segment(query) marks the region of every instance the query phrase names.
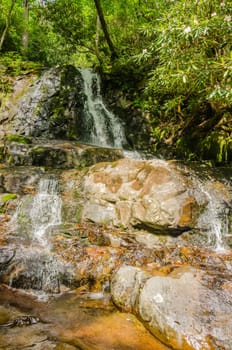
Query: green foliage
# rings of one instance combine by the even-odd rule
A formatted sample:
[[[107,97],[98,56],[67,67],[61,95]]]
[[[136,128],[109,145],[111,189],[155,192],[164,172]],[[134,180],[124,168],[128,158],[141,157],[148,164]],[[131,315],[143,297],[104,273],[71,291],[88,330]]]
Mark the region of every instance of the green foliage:
[[[0,101],[11,89],[11,81],[8,77],[16,76],[22,72],[35,69],[38,62],[48,66],[67,63],[83,66],[100,66],[102,71],[110,75],[116,80],[115,84],[123,93],[133,106],[149,116],[156,148],[164,144],[179,150],[186,146],[184,155],[197,153],[202,157],[216,157],[218,161],[230,161],[230,143],[224,140],[231,138],[230,118],[225,117],[232,114],[232,35],[231,0],[149,0],[120,0],[116,1],[100,0],[101,5],[111,38],[119,58],[112,64],[110,57],[110,51],[99,23],[94,1],[84,0],[65,0],[43,1],[30,0],[29,21],[25,18],[23,1],[16,0],[0,59]],[[0,0],[0,37],[4,30],[11,0]],[[29,31],[29,42],[26,61],[22,41],[22,37],[25,30]],[[62,113],[56,110],[53,116],[55,122]],[[221,136],[216,140],[212,133]],[[220,145],[214,149],[214,144]]]
[[[152,55],[158,55],[158,65],[152,72],[150,81],[147,90],[148,95],[153,94],[161,102],[163,114],[171,118],[178,113],[188,115],[192,108],[199,108],[203,102],[208,102],[218,108],[231,106],[232,102],[232,96],[231,85],[232,81],[231,72],[232,67],[231,58],[231,43],[232,21],[229,10],[230,1],[222,2],[207,0],[205,1],[180,1],[176,2],[166,11],[161,16],[155,28],[149,28],[151,33],[157,38],[152,43],[148,49]],[[190,16],[185,16],[187,12]]]
[[[229,161],[232,157],[232,142],[231,137],[226,137],[217,133],[213,133],[209,135],[199,143],[199,153],[203,159],[213,159],[218,163],[225,163]]]
[[[40,69],[40,65],[36,62],[29,61],[24,59],[20,54],[13,52],[5,52],[0,58],[0,106],[3,105],[9,93],[11,93],[14,80],[14,78],[22,74],[30,72],[38,72]]]

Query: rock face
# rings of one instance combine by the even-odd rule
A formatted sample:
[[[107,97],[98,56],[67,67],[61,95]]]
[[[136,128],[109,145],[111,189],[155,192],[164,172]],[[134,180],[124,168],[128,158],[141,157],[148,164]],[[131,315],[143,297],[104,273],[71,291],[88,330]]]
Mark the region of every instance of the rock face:
[[[92,167],[84,178],[83,187],[84,192],[88,199],[85,205],[83,213],[83,218],[101,224],[111,224],[126,227],[133,226],[149,228],[153,230],[160,231],[170,230],[173,234],[177,234],[194,226],[196,217],[197,203],[190,189],[191,185],[175,165],[162,160],[143,161],[139,161],[127,159],[123,159],[112,163],[103,163]]]
[[[62,68],[54,68],[42,73],[40,78],[30,85],[26,87],[25,91],[21,91],[22,97],[18,101],[15,95],[13,100],[7,107],[7,111],[1,113],[0,117],[3,121],[0,132],[0,135],[3,135],[3,131],[8,134],[14,134],[37,137],[42,135],[49,138],[68,138],[77,137],[79,133],[77,125],[78,114],[80,110],[79,108],[83,103],[83,99],[81,95],[81,87],[82,81],[79,73],[77,69],[71,66],[66,66]],[[7,114],[5,122],[3,115]]]
[[[121,150],[115,149],[97,147],[80,144],[74,141],[37,139],[27,138],[24,139],[30,141],[27,143],[23,143],[13,139],[18,137],[11,136],[12,140],[6,139],[3,147],[2,148],[2,153],[0,150],[0,156],[6,165],[11,166],[42,166],[58,168],[81,168],[92,165],[98,162],[109,160],[113,161],[121,158],[123,154]]]
[[[111,287],[111,292],[115,303],[121,308],[132,311],[138,315],[147,325],[154,335],[175,349],[181,350],[186,349],[231,349],[231,337],[230,330],[232,327],[231,314],[232,310],[231,295],[231,284],[219,274],[208,275],[202,270],[191,267],[184,267],[178,268],[172,272],[167,276],[148,276],[144,272],[137,268],[127,266],[119,269],[112,280]],[[220,285],[215,282],[220,280]]]

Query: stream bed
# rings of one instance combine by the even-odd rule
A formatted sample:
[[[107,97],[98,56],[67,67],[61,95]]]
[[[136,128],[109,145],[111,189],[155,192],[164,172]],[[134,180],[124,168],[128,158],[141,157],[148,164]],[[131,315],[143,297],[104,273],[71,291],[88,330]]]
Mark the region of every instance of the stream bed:
[[[22,291],[9,288],[5,286],[0,286],[0,319],[1,323],[5,323],[10,319],[22,315],[36,315],[39,319],[39,323],[28,326],[10,328],[0,328],[0,349],[14,350],[19,349],[48,350],[53,349],[66,350],[79,349],[124,350],[166,350],[169,348],[156,340],[132,314],[120,312],[116,309],[111,300],[109,294],[93,293],[65,293],[55,296],[51,296],[41,295],[36,297],[30,294]],[[46,298],[42,302],[40,298]]]
[[[7,135],[0,145],[1,164],[0,169],[0,350],[73,350],[232,350],[232,306],[232,169],[218,169],[199,162],[188,164],[174,160],[166,160],[150,155],[146,157],[128,148],[128,139],[120,120],[111,112],[101,94],[101,83],[97,74],[90,70],[78,70],[72,67],[47,70],[23,92],[16,107],[10,101],[4,113],[13,117],[4,119],[0,129]]]

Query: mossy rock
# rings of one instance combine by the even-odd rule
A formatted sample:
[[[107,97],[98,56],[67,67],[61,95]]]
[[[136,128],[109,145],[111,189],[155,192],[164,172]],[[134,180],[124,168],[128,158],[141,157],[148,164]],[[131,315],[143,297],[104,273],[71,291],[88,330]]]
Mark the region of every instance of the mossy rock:
[[[84,151],[81,155],[80,163],[82,168],[90,166],[94,164],[103,162],[114,161],[118,160],[123,157],[123,155],[121,151],[108,148],[99,148],[95,147],[97,148],[89,148]]]
[[[232,140],[230,137],[215,132],[208,136],[202,140],[201,140],[197,146],[197,150],[199,150],[199,153],[202,159],[212,159],[217,163],[221,164],[222,163],[228,163],[232,162]]]
[[[6,136],[5,137],[5,141],[12,142],[17,142],[23,144],[31,144],[32,142],[33,141],[29,138],[21,135],[8,135]]]
[[[17,198],[17,194],[5,194],[1,196],[1,202],[4,203],[9,202],[7,201],[13,200]]]
[[[37,146],[36,146],[31,149],[32,164],[36,166],[44,166],[53,167],[60,166],[62,167],[65,163],[67,158],[65,150],[47,147]]]
[[[0,196],[0,213],[4,213],[7,211],[6,207],[7,209],[7,204],[8,202],[17,198],[17,195],[15,194],[10,194],[6,193],[8,194],[4,194]]]

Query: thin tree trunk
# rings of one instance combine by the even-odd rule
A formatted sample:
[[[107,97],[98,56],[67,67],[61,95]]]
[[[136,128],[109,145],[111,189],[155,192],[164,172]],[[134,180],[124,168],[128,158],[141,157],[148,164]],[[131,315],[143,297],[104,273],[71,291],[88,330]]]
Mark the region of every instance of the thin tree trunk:
[[[99,38],[100,22],[99,17],[97,14],[96,25],[96,32],[95,45],[95,49],[98,56],[99,54]]]
[[[100,34],[100,27],[101,25],[100,20],[98,15],[97,14],[96,25],[96,29],[95,46],[95,52],[98,60],[100,64],[101,66],[102,64],[102,62],[99,50],[99,46]]]
[[[111,52],[111,59],[113,60],[118,57],[118,56],[115,49],[110,37],[107,26],[102,9],[101,5],[100,0],[94,0],[94,1],[96,8],[97,12],[101,25],[102,29],[104,33],[105,38]]]
[[[1,52],[6,36],[6,35],[9,29],[12,15],[13,10],[16,0],[12,0],[11,3],[8,14],[6,19],[6,23],[5,27],[1,36],[0,43],[0,50]]]
[[[29,0],[24,0],[24,13],[25,29],[22,36],[22,42],[23,52],[26,57],[28,52],[29,36],[29,32],[28,28],[29,20]]]

